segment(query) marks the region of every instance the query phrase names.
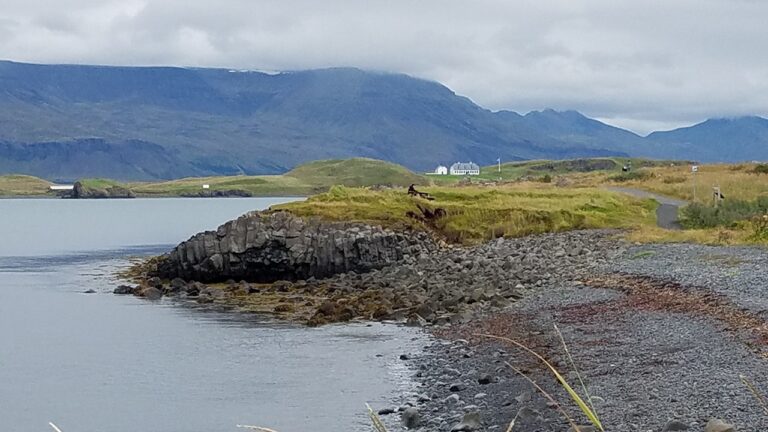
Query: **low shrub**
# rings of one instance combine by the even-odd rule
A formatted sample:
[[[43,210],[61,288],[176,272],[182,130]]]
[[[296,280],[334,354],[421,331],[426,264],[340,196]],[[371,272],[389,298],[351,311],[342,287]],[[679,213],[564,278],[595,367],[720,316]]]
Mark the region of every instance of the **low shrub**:
[[[757,164],[753,169],[752,173],[759,174],[768,174],[768,164]]]
[[[693,203],[682,209],[682,215],[681,222],[685,228],[700,228],[731,227],[735,226],[738,222],[748,220],[756,216],[760,216],[768,213],[768,197],[762,197],[752,201],[734,200],[727,200],[722,202],[716,207],[712,205],[705,205],[697,203]]]
[[[755,241],[761,241],[763,242],[768,241],[768,214],[753,216],[750,221],[750,227],[752,231],[751,239]]]
[[[650,172],[643,170],[638,170],[636,171],[622,172],[622,173],[609,177],[608,180],[616,182],[639,181],[648,179],[654,176]]]
[[[664,177],[661,181],[665,184],[676,184],[683,183],[687,181],[687,177],[683,176],[671,176],[669,177]]]

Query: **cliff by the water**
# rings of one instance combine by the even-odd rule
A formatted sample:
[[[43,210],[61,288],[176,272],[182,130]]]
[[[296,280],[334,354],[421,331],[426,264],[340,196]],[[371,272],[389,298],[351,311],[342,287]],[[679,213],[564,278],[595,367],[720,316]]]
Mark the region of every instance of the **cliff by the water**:
[[[200,233],[180,244],[159,262],[156,276],[208,282],[225,281],[229,279],[268,282],[326,277],[350,271],[363,272],[388,266],[408,257],[416,257],[435,248],[434,243],[426,233],[416,232],[404,233],[358,223],[334,222],[324,221],[316,218],[304,219],[285,212],[265,213],[253,212],[220,226],[217,230]]]

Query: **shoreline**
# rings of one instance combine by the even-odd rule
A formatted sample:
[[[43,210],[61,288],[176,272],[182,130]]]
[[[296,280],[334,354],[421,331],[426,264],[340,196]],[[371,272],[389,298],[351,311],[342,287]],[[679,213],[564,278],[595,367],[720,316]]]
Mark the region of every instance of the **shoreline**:
[[[502,309],[486,304],[458,320],[424,326],[422,330],[432,337],[422,353],[403,352],[401,360],[412,369],[418,389],[390,406],[373,406],[390,430],[401,430],[401,415],[410,406],[418,410],[424,432],[437,432],[459,427],[466,413],[470,424],[478,413],[483,430],[504,430],[517,414],[516,428],[556,432],[569,429],[560,413],[504,362],[520,367],[555,397],[581,425],[588,424],[549,373],[517,349],[495,342],[481,342],[476,333],[497,333],[521,341],[554,362],[575,389],[578,381],[551,326],[557,323],[586,382],[602,420],[611,431],[661,430],[674,421],[700,431],[713,417],[738,426],[739,431],[756,432],[768,429],[768,419],[738,376],[745,371],[758,388],[768,389],[768,347],[752,341],[765,329],[768,295],[768,277],[754,271],[768,261],[768,251],[757,247],[720,247],[684,244],[654,245],[634,245],[615,240],[600,253],[602,258],[592,257],[587,265],[562,265],[559,273],[525,288],[521,296]],[[494,242],[468,249],[489,251],[517,241],[518,248],[535,239],[548,239],[543,244],[559,245],[561,238],[573,232]],[[212,298],[210,305],[220,304],[232,308],[223,298]],[[763,286],[766,292],[751,293],[748,286]],[[575,233],[588,237],[601,234],[598,230]],[[729,321],[735,314],[745,319],[738,322]],[[682,273],[675,269],[682,266],[691,270]],[[558,255],[549,249],[541,255]],[[275,319],[286,319],[277,312]],[[404,324],[405,315],[397,323]]]
[[[768,261],[768,252],[759,248],[731,248],[694,245],[630,245],[615,258],[597,267],[594,275],[582,280],[560,282],[536,288],[504,311],[491,313],[467,323],[435,329],[437,340],[424,354],[408,360],[418,371],[414,377],[421,384],[418,393],[403,399],[401,404],[416,407],[422,415],[423,431],[468,430],[460,427],[465,414],[479,413],[482,430],[505,430],[516,415],[515,430],[569,431],[563,417],[530,383],[512,370],[506,363],[516,366],[545,388],[573,417],[578,425],[590,424],[543,366],[516,347],[474,336],[479,333],[499,334],[519,341],[550,359],[577,391],[584,395],[554,327],[556,323],[593,398],[594,406],[607,430],[620,432],[676,430],[709,431],[705,426],[716,421],[734,425],[736,431],[759,432],[768,429],[768,416],[741,379],[741,373],[760,391],[768,388],[768,345],[765,306],[768,301],[768,276],[746,272]],[[387,414],[384,421],[396,430],[399,414]],[[711,268],[712,259],[728,263],[724,268]],[[682,273],[675,271],[682,259],[689,271]],[[730,285],[718,283],[720,279],[731,279]],[[751,292],[757,282],[761,292]],[[732,279],[735,269],[744,272]]]
[[[119,198],[115,197],[95,198],[76,198],[42,195],[0,195],[0,200],[12,200],[31,199],[70,200],[120,200],[143,199],[165,199],[169,198],[190,199],[238,199],[261,198],[307,198],[312,195],[286,195],[276,194],[274,195],[255,195],[247,197],[239,196],[197,196],[193,197],[176,195],[138,195],[132,198]]]

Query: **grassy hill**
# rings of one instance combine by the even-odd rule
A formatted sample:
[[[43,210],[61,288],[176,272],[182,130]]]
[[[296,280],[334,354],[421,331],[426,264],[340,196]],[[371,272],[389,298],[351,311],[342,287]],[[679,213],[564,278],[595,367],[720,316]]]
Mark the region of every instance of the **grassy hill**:
[[[501,164],[501,172],[498,165],[482,166],[480,175],[470,177],[474,180],[501,181],[512,181],[527,178],[534,180],[541,179],[545,176],[569,175],[579,173],[619,173],[625,164],[631,163],[633,170],[651,167],[666,167],[672,165],[684,165],[688,162],[644,159],[640,158],[579,158],[581,159],[558,160],[539,160],[510,162]],[[449,176],[429,176],[428,178],[437,184],[448,184],[457,182],[466,176]]]
[[[0,177],[0,196],[34,196],[45,195],[49,193],[49,188],[52,183],[34,176],[22,175],[5,175]]]
[[[301,216],[317,216],[332,220],[347,221],[353,220],[391,227],[422,229],[430,231],[451,242],[471,244],[499,237],[515,237],[530,234],[578,229],[611,227],[624,228],[654,225],[656,203],[596,188],[557,188],[552,185],[529,183],[518,183],[494,187],[430,187],[424,188],[435,200],[411,197],[401,190],[387,190],[379,191],[357,188],[333,187],[329,192],[311,197],[305,201],[276,206],[275,209],[286,210]]]
[[[311,162],[300,166],[288,172],[285,176],[295,178],[307,184],[326,189],[334,185],[341,185],[351,187],[358,187],[376,185],[409,186],[411,184],[425,184],[425,178],[412,172],[404,167],[396,164],[365,158],[354,158],[342,160],[327,160]]]
[[[129,184],[130,189],[140,196],[177,196],[201,192],[203,184],[209,185],[209,191],[243,191],[255,196],[295,195],[300,196],[309,195],[326,191],[332,186],[337,185],[352,187],[361,187],[381,185],[406,186],[413,184],[424,184],[426,179],[397,164],[366,158],[352,158],[354,159],[317,161],[302,165],[283,175],[206,177],[190,178],[161,182]]]

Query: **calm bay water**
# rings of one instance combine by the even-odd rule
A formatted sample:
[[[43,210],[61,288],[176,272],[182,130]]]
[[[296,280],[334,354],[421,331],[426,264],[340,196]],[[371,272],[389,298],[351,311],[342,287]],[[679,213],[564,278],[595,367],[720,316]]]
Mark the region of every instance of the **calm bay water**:
[[[421,335],[405,328],[377,324],[330,326],[314,329],[275,323],[256,316],[245,317],[226,313],[193,310],[164,301],[152,303],[131,297],[112,295],[115,270],[125,267],[129,257],[158,254],[201,230],[210,229],[249,210],[264,208],[287,199],[141,199],[90,201],[58,200],[0,200],[0,430],[9,432],[48,431],[47,421],[55,422],[64,432],[190,432],[237,431],[236,424],[252,424],[270,427],[282,432],[332,432],[369,430],[364,402],[380,406],[410,388],[410,371],[403,369],[398,354],[417,351],[424,341]],[[82,293],[92,288],[97,294]]]

